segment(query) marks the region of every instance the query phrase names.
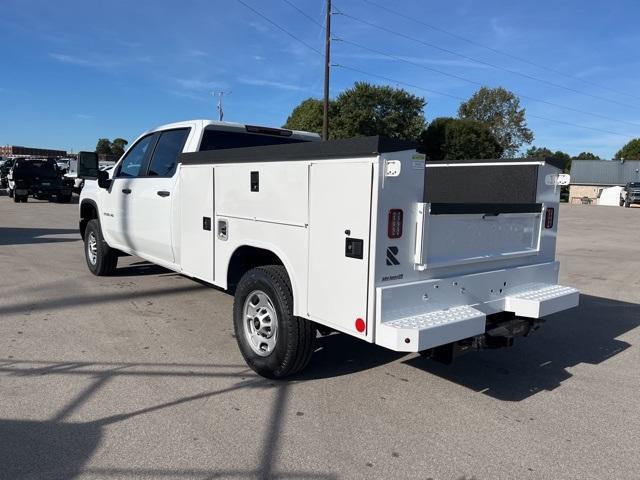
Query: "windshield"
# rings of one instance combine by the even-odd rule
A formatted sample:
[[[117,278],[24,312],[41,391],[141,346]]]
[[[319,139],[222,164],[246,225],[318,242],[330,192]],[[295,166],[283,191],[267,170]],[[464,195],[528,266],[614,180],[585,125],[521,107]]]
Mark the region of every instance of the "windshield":
[[[59,176],[56,164],[53,160],[29,160],[27,161],[17,161],[14,170],[14,174],[18,174],[22,176],[49,178],[55,178]]]

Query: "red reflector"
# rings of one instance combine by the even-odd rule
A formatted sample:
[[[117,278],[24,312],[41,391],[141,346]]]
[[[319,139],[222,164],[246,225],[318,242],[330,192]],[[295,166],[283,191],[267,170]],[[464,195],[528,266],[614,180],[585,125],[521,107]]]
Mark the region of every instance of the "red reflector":
[[[388,217],[388,238],[401,238],[403,231],[403,209],[390,209]]]
[[[554,222],[554,208],[548,207],[547,208],[545,214],[545,228],[549,229],[553,228]]]
[[[365,331],[366,325],[363,319],[361,318],[357,318],[355,322],[355,327],[357,331],[361,333]]]

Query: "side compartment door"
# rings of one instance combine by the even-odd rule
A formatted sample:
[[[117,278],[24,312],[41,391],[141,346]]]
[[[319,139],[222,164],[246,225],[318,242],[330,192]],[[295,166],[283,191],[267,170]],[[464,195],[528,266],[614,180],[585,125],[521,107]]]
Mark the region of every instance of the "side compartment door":
[[[310,190],[308,298],[308,308],[310,317],[340,330],[361,335],[366,334],[368,313],[367,308],[372,181],[373,167],[371,163],[348,163],[318,162],[310,165]]]

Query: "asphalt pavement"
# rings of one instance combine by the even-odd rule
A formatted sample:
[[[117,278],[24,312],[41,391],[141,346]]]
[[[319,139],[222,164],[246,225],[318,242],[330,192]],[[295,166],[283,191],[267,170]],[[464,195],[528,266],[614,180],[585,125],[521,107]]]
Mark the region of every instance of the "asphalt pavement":
[[[560,282],[582,290],[580,308],[551,316],[538,332],[509,349],[471,353],[449,367],[418,356],[395,353],[344,335],[323,337],[306,372],[287,382],[258,378],[244,363],[235,342],[231,318],[232,298],[223,292],[130,256],[122,259],[116,276],[97,278],[87,271],[77,227],[78,206],[35,201],[18,205],[0,195],[0,479],[148,479],[277,478],[300,479],[640,479],[640,208],[561,206],[558,255],[562,263]]]

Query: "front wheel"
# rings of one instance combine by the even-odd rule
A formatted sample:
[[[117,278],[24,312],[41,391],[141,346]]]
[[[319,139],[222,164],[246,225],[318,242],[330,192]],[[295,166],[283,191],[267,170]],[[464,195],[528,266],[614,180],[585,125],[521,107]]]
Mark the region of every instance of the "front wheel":
[[[10,188],[8,190],[8,194],[10,198],[14,198],[14,190]]]
[[[279,265],[270,265],[252,269],[243,276],[236,289],[233,309],[235,336],[242,354],[246,362],[255,372],[264,377],[277,379],[292,375],[302,370],[308,363],[313,352],[316,334],[315,325],[310,321],[293,315],[293,300],[291,286],[285,267]]]
[[[626,208],[630,208],[630,202],[626,201],[624,205],[625,207]]]
[[[96,218],[88,222],[85,233],[85,256],[88,268],[95,276],[105,276],[113,274],[117,266],[118,257],[117,252],[109,247],[102,235],[99,221]]]

